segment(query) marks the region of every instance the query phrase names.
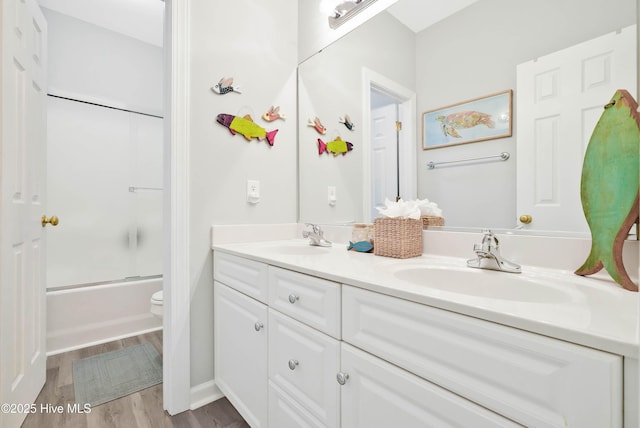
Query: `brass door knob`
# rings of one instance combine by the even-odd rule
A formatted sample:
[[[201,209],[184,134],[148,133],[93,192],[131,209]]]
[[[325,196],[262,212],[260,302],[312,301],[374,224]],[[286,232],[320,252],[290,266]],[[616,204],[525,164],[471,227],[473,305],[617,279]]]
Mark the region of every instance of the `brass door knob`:
[[[520,216],[519,221],[524,224],[530,224],[532,221],[533,220],[531,215],[527,214],[525,214]]]
[[[48,219],[47,219],[46,215],[44,215],[41,217],[41,221],[42,227],[44,227],[48,224],[51,224],[52,226],[56,226],[59,224],[59,220],[57,216],[53,216]]]

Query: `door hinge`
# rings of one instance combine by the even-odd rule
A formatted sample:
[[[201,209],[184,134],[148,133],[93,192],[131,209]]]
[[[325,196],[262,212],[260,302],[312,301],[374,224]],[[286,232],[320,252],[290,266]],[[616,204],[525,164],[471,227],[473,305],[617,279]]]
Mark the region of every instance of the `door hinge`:
[[[402,122],[398,121],[396,121],[396,131],[401,131],[402,129]]]

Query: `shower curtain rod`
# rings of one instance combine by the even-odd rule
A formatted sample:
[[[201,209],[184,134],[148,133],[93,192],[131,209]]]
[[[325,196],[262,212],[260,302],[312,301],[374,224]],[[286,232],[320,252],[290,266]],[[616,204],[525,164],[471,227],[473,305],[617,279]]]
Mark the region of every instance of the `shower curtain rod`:
[[[62,96],[49,93],[47,95],[51,97],[56,98],[77,102],[96,106],[127,112],[152,117],[163,119],[163,116],[156,115],[137,111],[122,108],[101,104],[83,100],[72,98]]]

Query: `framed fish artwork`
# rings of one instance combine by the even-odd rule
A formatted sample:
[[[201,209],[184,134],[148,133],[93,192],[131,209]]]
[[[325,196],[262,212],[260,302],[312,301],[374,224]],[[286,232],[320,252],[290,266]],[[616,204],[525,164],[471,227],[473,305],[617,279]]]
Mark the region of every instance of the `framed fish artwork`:
[[[423,135],[422,142],[424,150],[507,137],[512,136],[512,90],[508,90],[496,93],[424,112],[422,120]]]

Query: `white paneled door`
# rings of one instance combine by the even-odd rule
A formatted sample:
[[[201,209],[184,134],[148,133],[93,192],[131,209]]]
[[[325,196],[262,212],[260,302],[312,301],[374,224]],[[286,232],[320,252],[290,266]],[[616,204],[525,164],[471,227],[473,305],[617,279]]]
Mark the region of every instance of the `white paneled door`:
[[[27,406],[34,402],[44,383],[46,371],[45,328],[46,313],[45,300],[45,263],[44,242],[45,230],[40,221],[44,212],[45,191],[46,57],[46,22],[35,0],[0,0],[2,50],[0,128],[0,345],[0,403],[4,406],[0,414],[0,426],[7,428],[19,427],[29,410]]]
[[[371,111],[371,147],[372,152],[371,156],[372,162],[372,207],[371,218],[379,217],[378,207],[385,208],[385,199],[395,200],[398,193],[398,153],[397,148],[398,136],[398,132],[396,128],[397,114],[397,104],[390,104]]]
[[[517,69],[517,204],[517,217],[527,214],[532,215],[532,222],[524,227],[539,230],[557,230],[579,232],[588,232],[588,228],[582,209],[580,198],[580,183],[584,154],[594,128],[602,113],[603,109],[617,89],[627,89],[631,94],[636,94],[636,25],[623,29],[519,65]]]

